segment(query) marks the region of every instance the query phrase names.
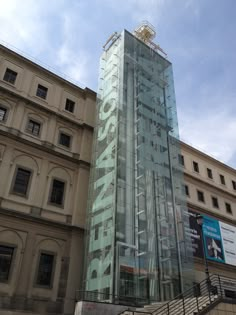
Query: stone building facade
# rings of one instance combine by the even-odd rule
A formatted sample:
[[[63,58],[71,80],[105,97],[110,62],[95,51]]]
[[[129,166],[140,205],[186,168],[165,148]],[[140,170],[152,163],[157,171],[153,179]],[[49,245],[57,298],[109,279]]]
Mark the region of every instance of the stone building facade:
[[[221,240],[225,250],[229,249],[229,241],[232,244],[231,253],[231,263],[227,263],[227,257],[224,257],[225,263],[219,259],[211,260],[213,259],[208,259],[209,272],[226,276],[227,277],[235,279],[236,269],[236,260],[232,261],[232,257],[236,252],[236,243],[232,243],[233,239],[236,239],[233,235],[234,233],[236,237],[236,170],[233,168],[206,154],[197,149],[182,142],[181,145],[181,155],[179,158],[179,163],[182,164],[184,171],[184,180],[185,184],[183,188],[183,192],[187,199],[188,209],[194,214],[200,214],[214,220],[214,222],[220,222],[220,224],[226,224],[232,235],[228,238],[228,242],[222,239],[225,237],[221,234]],[[194,266],[196,273],[197,282],[205,277],[205,266],[202,258],[195,256],[194,259]]]
[[[74,310],[75,290],[79,289],[80,279],[83,261],[83,236],[91,151],[92,138],[94,123],[95,93],[88,88],[82,89],[61,78],[10,50],[0,45],[0,270],[0,314],[5,314],[5,310],[18,310],[41,314],[47,313],[64,314],[72,314]]]
[[[27,314],[73,314],[75,305],[75,292],[80,289],[83,266],[84,236],[89,177],[92,149],[92,141],[95,117],[96,93],[88,88],[82,89],[3,46],[0,46],[0,315],[7,314],[23,315],[27,310]],[[203,214],[236,227],[236,170],[182,142],[179,160],[183,167],[185,179],[183,191],[186,195],[188,207],[191,211]],[[235,278],[236,267],[232,265],[209,261],[210,272]],[[204,260],[195,256],[194,263],[197,281],[204,278]]]

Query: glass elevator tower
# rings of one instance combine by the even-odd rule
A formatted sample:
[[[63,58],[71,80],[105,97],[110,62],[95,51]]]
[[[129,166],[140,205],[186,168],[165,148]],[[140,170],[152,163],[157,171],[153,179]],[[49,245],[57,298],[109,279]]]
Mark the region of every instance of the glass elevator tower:
[[[84,290],[93,292],[98,300],[116,303],[146,303],[167,300],[175,296],[192,284],[191,275],[192,264],[190,239],[185,232],[187,223],[185,219],[186,206],[182,191],[183,185],[183,173],[179,164],[179,152],[178,129],[172,68],[171,63],[157,51],[155,44],[147,40],[143,40],[125,30],[120,34],[115,33],[110,39],[101,57],[99,85],[97,103],[97,112],[87,218],[87,231],[85,255]]]

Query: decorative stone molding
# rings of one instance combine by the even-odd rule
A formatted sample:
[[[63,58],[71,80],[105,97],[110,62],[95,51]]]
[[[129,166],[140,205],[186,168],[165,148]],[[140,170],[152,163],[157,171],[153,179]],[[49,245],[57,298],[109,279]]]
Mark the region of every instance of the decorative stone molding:
[[[78,161],[80,158],[80,154],[76,153],[73,153],[73,158],[77,159]]]
[[[42,209],[38,207],[31,207],[31,214],[35,216],[41,216]]]
[[[9,133],[10,133],[16,136],[20,136],[21,132],[17,129],[11,127],[11,128],[8,129]]]
[[[47,141],[44,141],[43,144],[46,148],[53,149],[54,147],[55,146],[51,143]]]
[[[72,222],[72,216],[71,215],[67,215],[66,218],[66,223],[71,224]]]

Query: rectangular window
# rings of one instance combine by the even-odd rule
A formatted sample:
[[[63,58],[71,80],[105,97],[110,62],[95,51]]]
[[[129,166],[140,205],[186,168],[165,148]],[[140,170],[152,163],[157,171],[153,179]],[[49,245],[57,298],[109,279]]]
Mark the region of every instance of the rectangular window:
[[[225,177],[224,176],[220,174],[220,181],[222,185],[225,185]]]
[[[236,181],[232,180],[232,186],[235,191],[236,189]]]
[[[188,196],[189,196],[189,189],[188,185],[184,185],[185,195]]]
[[[54,179],[52,183],[52,187],[51,191],[50,202],[51,203],[58,205],[62,205],[63,203],[64,192],[65,184],[64,182]]]
[[[38,87],[36,92],[36,96],[40,97],[41,98],[46,99],[48,90],[49,89],[45,87],[39,84],[38,83]]]
[[[207,172],[208,178],[213,179],[213,177],[212,170],[208,168],[207,167]]]
[[[11,266],[13,258],[14,251],[14,247],[12,247],[0,245],[0,282],[4,282],[8,281],[10,273]]]
[[[70,146],[71,138],[72,137],[68,135],[63,133],[60,133],[59,138],[59,144],[60,144],[69,148]]]
[[[190,196],[189,192],[189,188],[186,184],[185,187],[185,194],[188,196]]]
[[[212,197],[212,204],[214,208],[219,208],[218,199],[216,197]]]
[[[182,194],[185,196],[189,196],[189,190],[188,185],[182,185]]]
[[[180,154],[179,153],[178,158],[179,164],[183,166],[185,165],[184,160],[184,156]]]
[[[14,71],[8,68],[7,68],[5,73],[4,76],[3,80],[9,83],[14,84],[15,84],[16,79],[17,75],[18,74]]]
[[[0,122],[3,121],[5,121],[7,112],[7,109],[3,107],[0,106]]]
[[[227,213],[232,214],[232,211],[231,204],[230,204],[226,202],[225,204],[226,210]]]
[[[193,167],[194,171],[199,173],[199,167],[197,162],[193,161]]]
[[[18,168],[16,173],[15,180],[13,187],[13,192],[18,194],[25,195],[27,194],[29,183],[31,175],[31,171],[22,168]]]
[[[28,122],[26,130],[36,136],[39,136],[40,130],[40,128],[41,124],[35,121],[30,119]]]
[[[38,270],[36,283],[37,285],[50,287],[52,283],[52,279],[54,260],[54,255],[43,253],[41,253],[40,256]]]
[[[65,109],[70,112],[73,113],[74,112],[75,102],[69,99],[66,99]]]
[[[197,190],[197,193],[198,201],[203,202],[205,202],[204,195],[205,194],[201,191]]]

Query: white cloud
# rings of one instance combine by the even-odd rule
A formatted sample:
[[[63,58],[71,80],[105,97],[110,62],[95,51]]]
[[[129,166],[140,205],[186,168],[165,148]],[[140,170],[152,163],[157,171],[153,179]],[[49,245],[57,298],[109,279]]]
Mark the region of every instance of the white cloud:
[[[83,11],[79,3],[74,6],[68,7],[64,9],[63,16],[62,30],[60,35],[61,39],[61,43],[55,57],[57,67],[58,67],[65,73],[70,77],[78,82],[80,86],[83,86],[85,82],[89,82],[89,75],[91,75],[92,69],[90,69],[90,60],[92,57],[91,52],[85,50],[85,45],[83,37],[86,32],[86,25],[89,21],[83,15]]]
[[[41,17],[39,13],[39,6],[37,2],[33,2],[29,0],[23,0],[19,6],[19,1],[15,0],[1,2],[0,19],[1,28],[0,29],[0,39],[12,44],[20,48],[31,45],[37,45],[40,49],[44,44],[43,35],[45,31],[45,26]],[[41,40],[39,41],[40,36]]]
[[[110,8],[119,15],[122,14],[128,14],[131,19],[137,24],[144,20],[148,20],[149,22],[154,23],[156,24],[158,20],[162,13],[163,8],[164,8],[169,0],[149,0],[148,2],[141,0],[127,0],[123,1],[109,0],[104,0],[104,2],[103,6],[106,2],[107,7]]]
[[[78,82],[78,83],[81,87],[83,86],[83,82],[87,82],[88,80],[88,70],[87,72],[88,64],[88,60],[87,56],[80,51],[76,52],[72,49],[70,48],[70,44],[66,42],[64,42],[64,43],[60,48],[57,53],[57,66],[68,76],[74,80]]]
[[[203,73],[197,75],[198,70],[192,67],[193,63],[205,62],[204,66],[209,69],[208,63],[214,59],[205,51],[210,51],[213,44],[215,63],[221,55],[230,57],[234,60],[233,50],[228,47],[227,52],[217,39],[219,30],[216,26],[207,29],[208,36],[204,37],[205,41],[200,42],[200,38],[195,36],[198,29],[195,22],[191,29],[169,41],[170,28],[180,29],[178,23],[188,24],[184,18],[188,13],[194,16],[196,21],[201,20],[202,4],[193,0],[182,0],[177,5],[175,0],[151,0],[147,1],[139,0],[69,0],[42,0],[38,1],[32,0],[0,0],[1,4],[0,17],[0,39],[8,42],[31,55],[42,58],[53,67],[57,67],[62,72],[90,87],[97,79],[97,68],[101,46],[109,35],[119,27],[123,28],[137,26],[141,21],[146,19],[156,26],[160,25],[166,33],[166,45],[174,60],[174,70],[179,66],[179,77],[176,83],[178,96],[177,105],[179,112],[179,124],[181,134],[187,141],[227,163],[235,153],[235,142],[236,126],[235,121],[236,111],[232,112],[232,106],[235,102],[236,95],[229,94],[232,89],[231,69],[227,75],[222,72],[216,78],[223,78],[217,84],[210,75],[205,82],[206,86],[202,86]],[[224,84],[229,87],[219,94],[217,86],[223,89]],[[214,68],[218,68],[216,62]]]
[[[235,143],[236,128],[235,117],[231,112],[230,109],[225,108],[220,110],[212,111],[207,110],[207,108],[204,110],[194,112],[194,111],[188,112],[190,111],[181,112],[179,116],[180,136],[182,140],[210,155],[217,159],[218,159],[227,164],[232,158],[236,152]]]
[[[39,0],[41,1],[27,0],[22,1],[16,0],[1,0],[0,21],[0,40],[4,45],[10,44],[9,48],[12,48],[23,52],[27,55],[31,55],[37,58],[40,54],[45,56],[44,60],[47,60],[47,56],[53,51],[52,42],[53,41],[51,30],[56,26],[52,23],[56,22],[54,16],[58,17],[63,14],[64,0]]]
[[[87,81],[87,73],[86,68],[88,61],[85,53],[79,46],[79,40],[76,50],[74,44],[75,31],[78,24],[78,12],[73,12],[70,6],[66,6],[64,0],[52,0],[48,1],[44,0],[39,1],[29,0],[24,0],[20,4],[18,0],[12,0],[1,2],[0,21],[1,26],[0,31],[0,39],[5,45],[10,44],[11,48],[23,51],[23,54],[32,55],[36,57],[41,54],[46,63],[53,61],[52,67],[56,67],[62,72],[76,81],[83,82]],[[61,28],[55,27],[54,23],[56,18],[61,18],[60,22],[62,22],[62,33],[59,33]],[[56,50],[52,41],[58,42],[62,42],[58,50]],[[53,35],[53,27],[55,29]]]

